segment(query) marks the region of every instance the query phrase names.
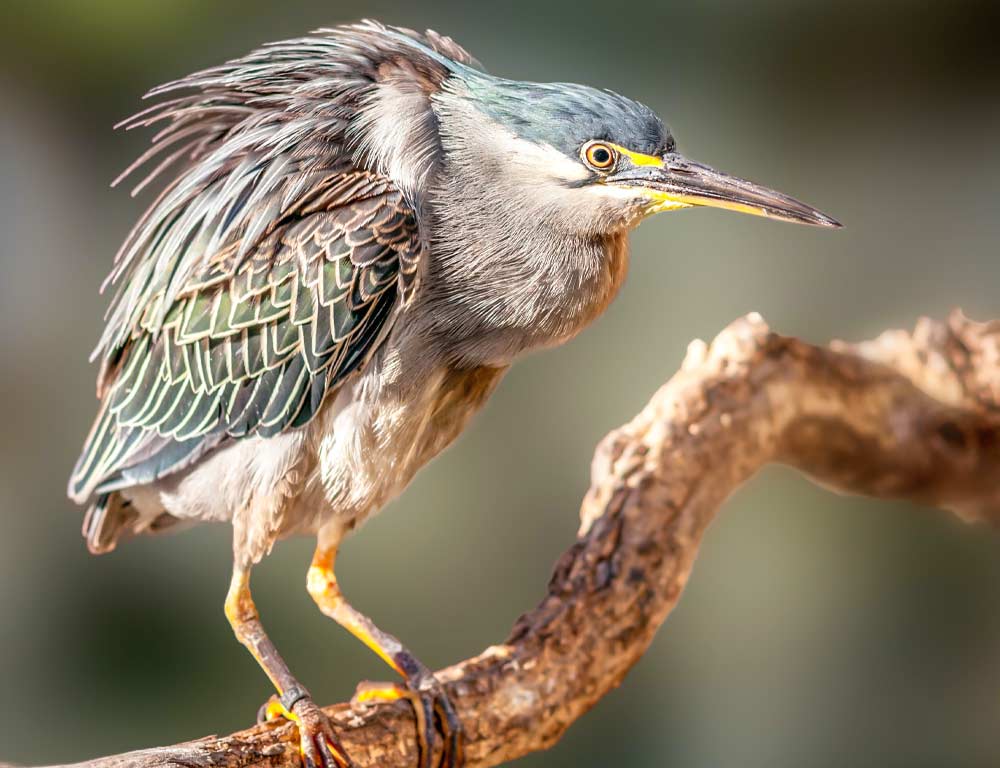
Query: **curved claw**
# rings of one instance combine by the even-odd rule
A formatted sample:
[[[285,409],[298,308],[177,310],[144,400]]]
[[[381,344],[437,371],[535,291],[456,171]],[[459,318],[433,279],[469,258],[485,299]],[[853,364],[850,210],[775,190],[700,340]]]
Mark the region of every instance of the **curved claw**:
[[[432,768],[433,745],[439,729],[444,741],[439,768],[458,768],[463,764],[462,727],[452,704],[437,680],[432,677],[419,683],[412,681],[407,685],[364,682],[359,684],[352,702],[360,705],[404,699],[410,702],[415,714],[420,768]]]
[[[272,696],[258,711],[258,722],[269,722],[280,718],[294,722],[298,726],[300,741],[300,751],[305,768],[354,768],[353,763],[341,746],[329,720],[319,707],[308,697],[299,700],[290,711],[282,704],[278,696]]]
[[[464,746],[462,736],[462,726],[453,705],[441,686],[435,679],[430,691],[433,695],[434,708],[445,743],[445,749],[442,758],[442,768],[460,768],[464,763]]]

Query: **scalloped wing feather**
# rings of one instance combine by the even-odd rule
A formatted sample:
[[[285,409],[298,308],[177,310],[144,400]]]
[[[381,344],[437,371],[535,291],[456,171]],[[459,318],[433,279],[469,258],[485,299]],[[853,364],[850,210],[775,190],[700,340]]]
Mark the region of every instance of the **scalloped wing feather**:
[[[266,437],[306,424],[321,406],[326,393],[363,365],[387,331],[397,309],[413,294],[421,247],[414,215],[390,182],[372,173],[357,171],[336,177],[303,215],[267,235],[249,257],[241,261],[238,243],[222,251],[193,276],[164,311],[162,293],[152,300],[131,334],[104,394],[101,410],[71,478],[70,495],[81,500],[127,486],[154,481],[184,467],[224,441],[256,435]]]

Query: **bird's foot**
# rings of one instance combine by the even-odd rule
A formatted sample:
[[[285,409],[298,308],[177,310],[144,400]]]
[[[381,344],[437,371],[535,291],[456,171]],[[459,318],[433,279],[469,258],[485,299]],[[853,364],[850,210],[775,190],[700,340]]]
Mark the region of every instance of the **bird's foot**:
[[[412,680],[407,684],[362,682],[358,686],[351,704],[362,705],[404,699],[410,702],[415,714],[419,754],[419,768],[432,768],[434,742],[439,728],[444,741],[440,768],[460,768],[463,764],[462,726],[452,705],[443,688],[431,673]]]
[[[273,696],[258,710],[258,722],[266,722],[281,718],[295,722],[298,727],[300,740],[300,753],[303,759],[304,768],[353,768],[353,764],[341,746],[328,718],[308,694],[300,690],[288,692],[283,697]]]

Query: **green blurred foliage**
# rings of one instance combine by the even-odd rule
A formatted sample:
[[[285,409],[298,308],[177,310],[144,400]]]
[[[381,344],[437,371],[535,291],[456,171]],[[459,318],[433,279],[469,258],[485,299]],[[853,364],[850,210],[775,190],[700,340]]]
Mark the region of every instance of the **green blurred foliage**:
[[[155,0],[7,0],[0,42],[0,310],[4,425],[0,435],[0,758],[24,762],[63,762],[245,727],[268,692],[267,681],[232,637],[221,610],[229,569],[228,531],[220,526],[130,542],[108,558],[89,558],[77,533],[81,515],[63,497],[63,483],[95,409],[87,353],[96,338],[105,301],[95,292],[115,249],[144,204],[106,186],[148,137],[111,132],[148,87],[238,54],[261,42],[365,16],[453,35],[494,72],[521,79],[583,81],[639,97],[666,117],[688,155],[802,197],[846,222],[846,230],[830,233],[708,211],[663,215],[636,233],[631,278],[609,313],[579,340],[517,366],[470,431],[344,549],[339,571],[352,601],[401,637],[432,666],[445,665],[502,639],[517,616],[540,597],[552,563],[572,539],[593,445],[607,430],[630,417],[677,366],[691,337],[710,337],[739,314],[758,309],[778,330],[815,340],[864,337],[961,304],[974,317],[999,317],[1000,57],[997,4],[803,0],[654,2],[623,6],[588,0],[477,5],[459,3]],[[910,507],[834,497],[782,469],[766,471],[732,500],[708,537],[683,602],[634,672],[553,750],[523,764],[594,766],[979,766],[1000,760],[1000,563],[997,535]],[[387,675],[370,653],[317,613],[303,588],[310,541],[283,543],[255,575],[257,601],[279,647],[321,701],[344,698],[359,679]]]

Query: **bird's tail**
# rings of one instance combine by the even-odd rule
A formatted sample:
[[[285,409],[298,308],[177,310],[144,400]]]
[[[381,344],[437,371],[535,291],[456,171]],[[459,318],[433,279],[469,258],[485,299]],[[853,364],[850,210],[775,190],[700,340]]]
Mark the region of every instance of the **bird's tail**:
[[[98,495],[87,511],[83,524],[82,531],[89,551],[93,554],[104,554],[114,550],[119,540],[139,534],[158,533],[167,529],[180,529],[185,527],[180,520],[164,510],[152,517],[140,515],[138,510],[131,501],[115,491]]]
[[[103,554],[113,550],[122,533],[130,532],[139,515],[134,506],[119,493],[112,492],[99,495],[88,509],[83,524],[82,532],[87,542],[87,547],[92,554]]]

